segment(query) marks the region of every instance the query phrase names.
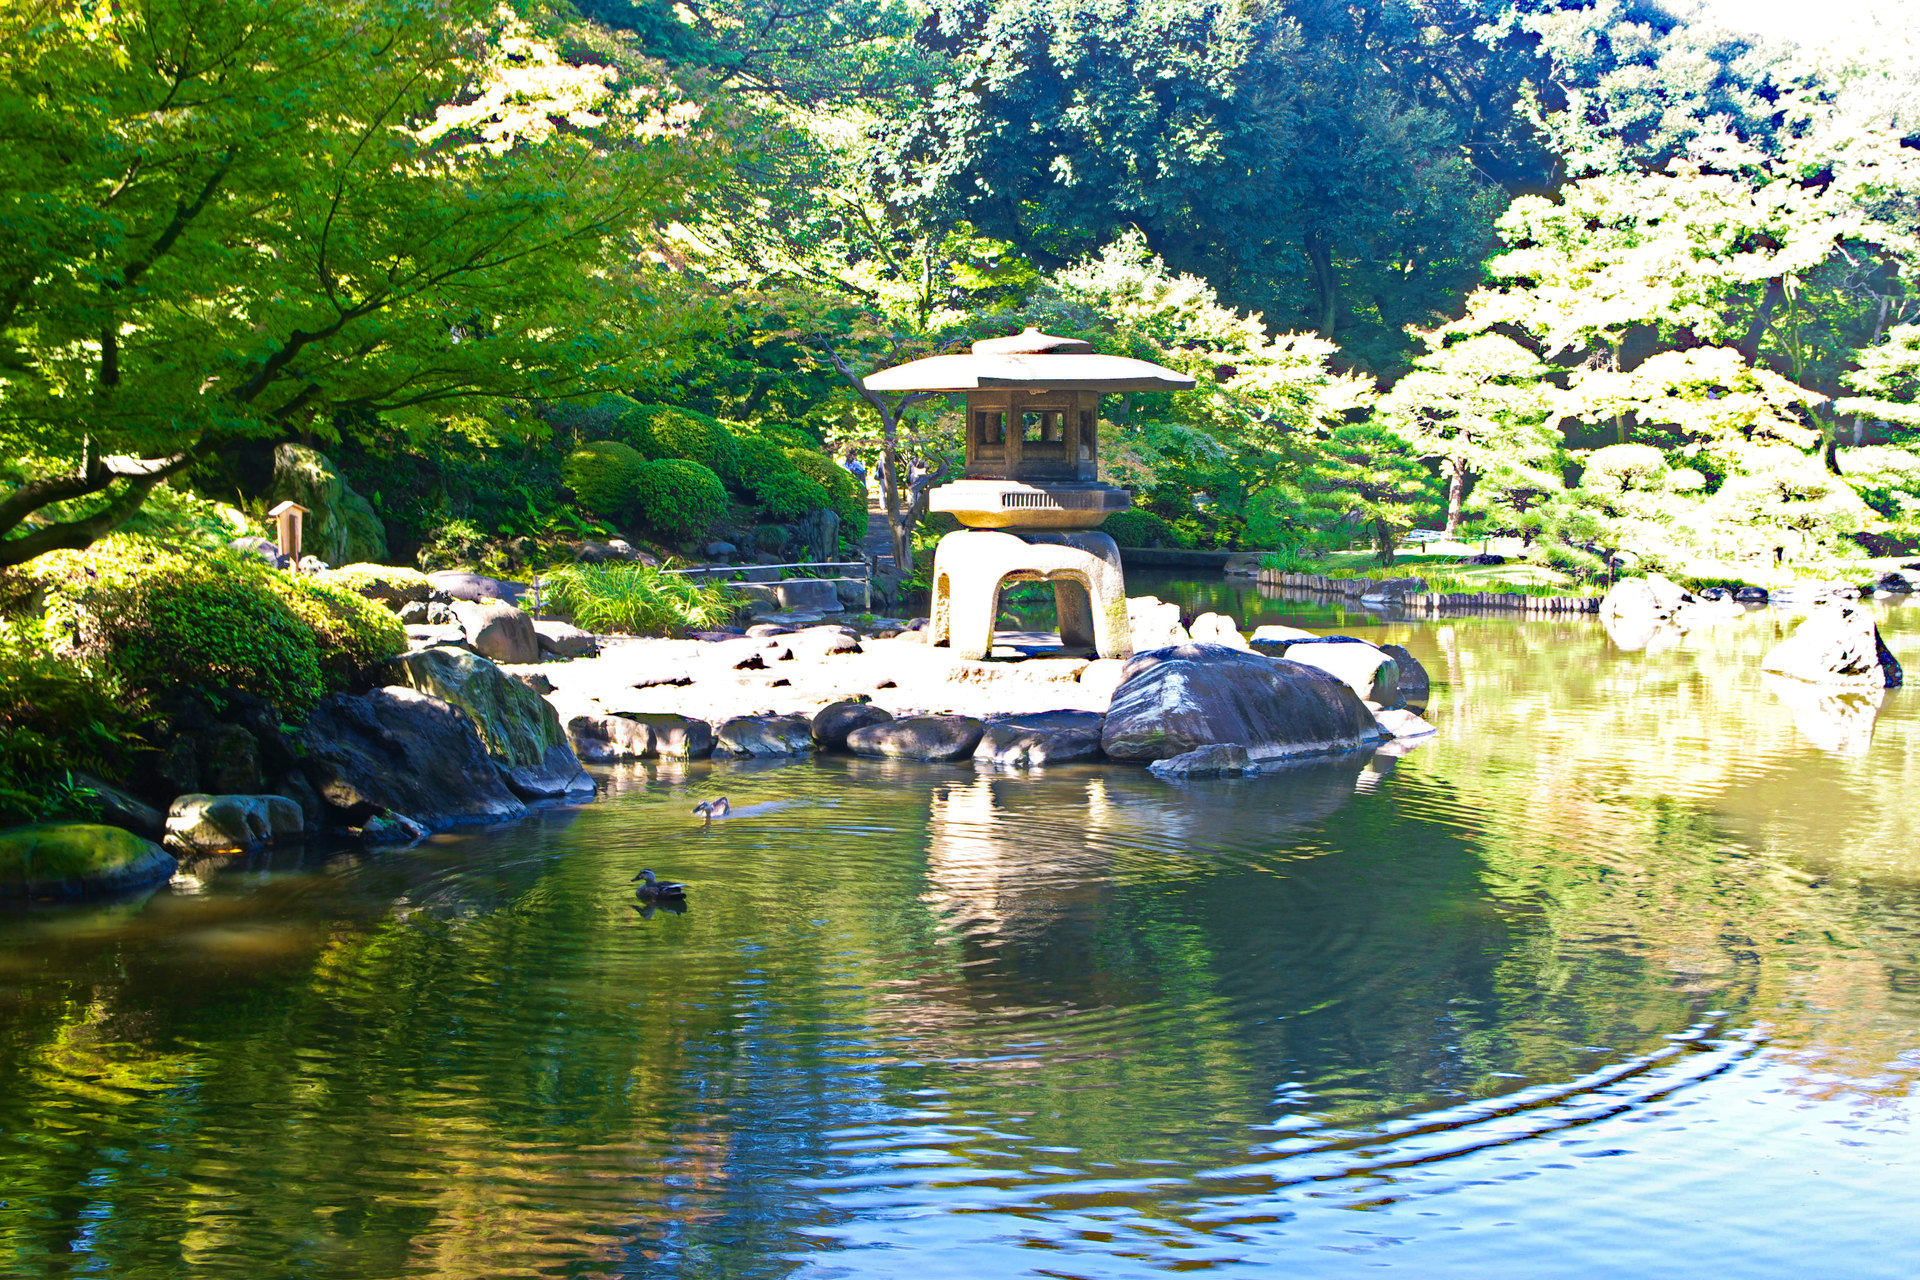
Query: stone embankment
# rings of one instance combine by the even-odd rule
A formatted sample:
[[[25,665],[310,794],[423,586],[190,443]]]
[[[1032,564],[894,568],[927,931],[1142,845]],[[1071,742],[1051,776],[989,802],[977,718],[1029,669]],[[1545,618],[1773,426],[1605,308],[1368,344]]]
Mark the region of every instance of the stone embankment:
[[[1598,612],[1600,598],[1584,596],[1536,596],[1518,592],[1431,592],[1426,580],[1415,577],[1397,579],[1349,578],[1261,569],[1253,577],[1261,584],[1357,600],[1364,603],[1395,606],[1407,612],[1431,614],[1456,610],[1509,610],[1532,614],[1584,614]]]

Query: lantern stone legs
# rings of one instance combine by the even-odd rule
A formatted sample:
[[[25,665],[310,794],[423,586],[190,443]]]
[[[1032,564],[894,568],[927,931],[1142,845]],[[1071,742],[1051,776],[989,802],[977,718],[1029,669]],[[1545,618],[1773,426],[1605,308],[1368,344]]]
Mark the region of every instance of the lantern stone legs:
[[[968,529],[945,535],[937,546],[934,560],[930,643],[946,643],[956,656],[981,660],[991,652],[1001,586],[1009,582],[1047,582],[1053,584],[1062,643],[1069,648],[1091,648],[1104,658],[1127,658],[1132,652],[1123,575],[1118,549],[1110,536],[1097,532],[1049,533]]]

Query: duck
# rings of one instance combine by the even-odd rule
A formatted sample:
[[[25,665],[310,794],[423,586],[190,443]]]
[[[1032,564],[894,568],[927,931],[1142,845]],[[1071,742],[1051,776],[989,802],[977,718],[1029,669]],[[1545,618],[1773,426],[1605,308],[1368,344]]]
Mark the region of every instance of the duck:
[[[723,796],[715,799],[701,802],[695,806],[692,811],[695,816],[701,816],[710,821],[716,818],[725,818],[730,811],[730,802],[728,797]]]
[[[642,882],[636,892],[643,901],[668,900],[683,900],[686,895],[686,886],[681,883],[657,880],[654,871],[650,869],[644,869],[632,880]]]

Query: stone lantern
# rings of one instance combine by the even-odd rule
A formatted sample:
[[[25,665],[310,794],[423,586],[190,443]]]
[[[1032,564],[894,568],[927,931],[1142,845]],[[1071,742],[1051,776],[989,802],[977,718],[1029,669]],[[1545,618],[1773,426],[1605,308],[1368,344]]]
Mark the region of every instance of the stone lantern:
[[[1098,479],[1098,426],[1100,396],[1112,392],[1185,390],[1195,386],[1193,378],[1148,362],[1094,353],[1085,341],[1049,335],[1030,328],[1018,335],[975,342],[970,353],[927,358],[876,373],[863,380],[871,391],[964,393],[966,408],[964,477],[930,491],[930,509],[952,513],[966,528],[942,539],[935,555],[931,625],[933,643],[947,642],[960,655],[979,658],[991,652],[1000,588],[1008,581],[1045,581],[1053,584],[1063,646],[1096,650],[1104,658],[1131,654],[1123,578],[1117,548],[1109,536],[1095,531],[1109,514],[1129,508],[1132,494]]]

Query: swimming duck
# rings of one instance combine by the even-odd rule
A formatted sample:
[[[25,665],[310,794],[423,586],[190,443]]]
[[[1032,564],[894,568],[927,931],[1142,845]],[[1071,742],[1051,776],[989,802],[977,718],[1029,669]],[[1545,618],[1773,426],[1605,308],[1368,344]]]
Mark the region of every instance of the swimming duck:
[[[647,901],[671,899],[684,899],[686,895],[686,886],[676,882],[658,881],[652,869],[644,869],[632,879],[642,882],[636,892],[641,899]]]
[[[718,798],[702,802],[694,806],[692,813],[696,816],[701,816],[710,821],[715,818],[725,818],[730,810],[730,803],[727,797],[723,796]]]

